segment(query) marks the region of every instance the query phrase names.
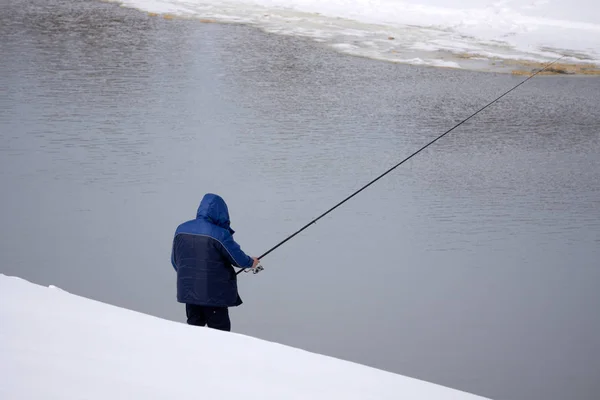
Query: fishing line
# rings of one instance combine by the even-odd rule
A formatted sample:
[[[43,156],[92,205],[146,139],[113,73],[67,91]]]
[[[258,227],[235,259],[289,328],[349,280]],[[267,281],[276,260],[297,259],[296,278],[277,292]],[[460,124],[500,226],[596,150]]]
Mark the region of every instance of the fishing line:
[[[267,251],[258,258],[260,260],[290,240],[313,224],[361,192],[418,154],[472,118],[504,97],[522,85],[566,56],[563,55],[529,76],[521,82],[516,85],[466,118],[413,153],[353,193],[314,219]],[[237,271],[236,275],[243,271],[244,269]]]

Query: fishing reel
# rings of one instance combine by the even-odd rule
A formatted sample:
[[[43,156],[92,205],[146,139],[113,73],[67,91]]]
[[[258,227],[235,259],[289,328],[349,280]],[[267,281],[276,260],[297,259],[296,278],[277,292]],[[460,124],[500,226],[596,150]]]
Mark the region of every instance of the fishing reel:
[[[259,272],[264,270],[264,269],[260,263],[260,261],[257,266],[254,268],[245,268],[244,271],[246,273],[252,272],[254,274],[260,273]]]

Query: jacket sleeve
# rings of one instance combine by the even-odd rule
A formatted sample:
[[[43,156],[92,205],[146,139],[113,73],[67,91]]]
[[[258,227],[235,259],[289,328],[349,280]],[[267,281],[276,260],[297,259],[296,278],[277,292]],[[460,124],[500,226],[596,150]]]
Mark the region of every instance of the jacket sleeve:
[[[223,245],[226,258],[228,258],[231,264],[239,268],[248,268],[252,267],[254,260],[249,256],[242,251],[238,243],[235,242],[232,235],[228,233],[225,236],[221,244]]]
[[[171,259],[171,263],[176,272],[177,272],[177,268],[175,260],[175,237],[173,240],[172,248]]]
[[[172,250],[171,258],[171,262],[173,267],[175,270],[176,272],[177,270],[177,269],[174,258],[174,251]]]

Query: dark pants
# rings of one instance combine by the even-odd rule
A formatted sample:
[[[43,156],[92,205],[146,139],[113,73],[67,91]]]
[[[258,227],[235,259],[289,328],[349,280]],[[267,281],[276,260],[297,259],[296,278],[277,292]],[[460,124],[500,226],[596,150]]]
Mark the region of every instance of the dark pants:
[[[190,325],[199,326],[204,326],[206,325],[210,328],[226,331],[230,331],[231,325],[227,307],[217,307],[203,306],[191,304],[186,304],[187,323]]]

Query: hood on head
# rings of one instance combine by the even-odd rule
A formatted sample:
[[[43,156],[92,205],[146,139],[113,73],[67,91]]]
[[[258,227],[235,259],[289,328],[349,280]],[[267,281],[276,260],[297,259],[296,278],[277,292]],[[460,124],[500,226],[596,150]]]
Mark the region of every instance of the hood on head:
[[[228,208],[223,198],[215,194],[207,193],[204,196],[198,208],[196,219],[204,219],[216,225],[228,230],[232,235],[234,232],[230,227],[230,220]]]

